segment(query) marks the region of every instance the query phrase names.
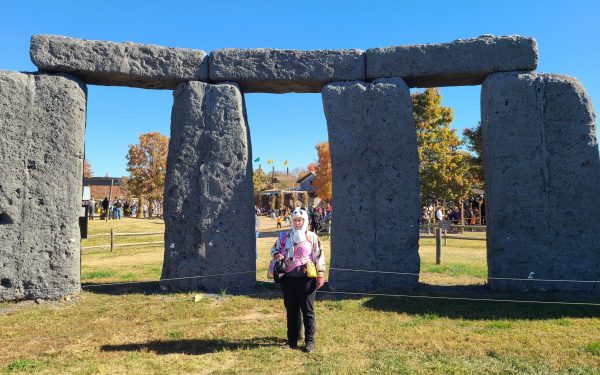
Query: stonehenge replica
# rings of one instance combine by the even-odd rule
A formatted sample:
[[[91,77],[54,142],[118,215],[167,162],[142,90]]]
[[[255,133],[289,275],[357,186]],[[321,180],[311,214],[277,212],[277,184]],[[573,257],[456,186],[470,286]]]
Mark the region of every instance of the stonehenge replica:
[[[223,49],[210,52],[141,44],[83,40],[53,35],[36,35],[31,38],[30,55],[39,72],[31,73],[0,71],[0,300],[57,299],[80,291],[80,236],[78,220],[81,207],[87,84],[173,90],[174,97],[164,199],[165,249],[161,286],[167,290],[245,293],[255,287],[255,243],[250,131],[243,93],[321,93],[327,122],[333,173],[333,206],[336,212],[332,230],[329,288],[338,291],[362,291],[409,290],[417,286],[420,263],[418,251],[420,208],[417,143],[409,87],[481,85],[481,118],[484,149],[489,287],[494,290],[522,291],[526,290],[600,292],[600,221],[593,217],[600,206],[600,168],[594,108],[584,89],[573,77],[535,72],[538,57],[536,40],[525,36],[487,36],[441,44],[399,46],[361,50],[329,50]]]

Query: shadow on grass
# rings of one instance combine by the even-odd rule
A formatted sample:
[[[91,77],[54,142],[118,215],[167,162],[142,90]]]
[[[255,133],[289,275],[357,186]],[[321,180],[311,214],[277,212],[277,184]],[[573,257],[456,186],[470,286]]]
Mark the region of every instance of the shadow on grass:
[[[327,282],[317,295],[317,300],[346,300],[368,298],[363,306],[373,310],[402,313],[413,315],[443,317],[454,319],[479,320],[532,319],[537,320],[567,318],[600,318],[600,306],[557,304],[529,303],[525,301],[600,303],[598,298],[589,299],[589,296],[563,293],[512,293],[491,291],[484,285],[439,286],[420,283],[418,287],[411,291],[390,291],[386,293],[378,292],[372,294],[398,294],[392,297],[378,296],[370,297],[368,292],[360,293],[339,294],[330,291]],[[161,290],[159,280],[122,285],[107,285],[83,284],[82,289],[93,293],[115,295],[138,294],[171,294],[172,292]],[[227,293],[228,296],[238,295],[261,300],[282,299],[279,285],[272,282],[258,280],[254,288],[245,293],[235,294]],[[461,298],[481,299],[478,301],[465,300]],[[485,299],[492,299],[501,301],[485,301]],[[523,302],[511,302],[505,300],[514,300]]]
[[[162,293],[160,287],[160,283],[157,279],[156,281],[127,281],[103,284],[97,283],[82,283],[81,286],[82,290],[97,294],[117,295],[136,294],[147,294],[145,295]]]
[[[436,286],[421,284],[414,291],[407,293],[402,293],[413,297],[397,297],[375,296],[364,303],[365,307],[374,310],[457,319],[478,320],[530,319],[534,320],[568,318],[595,318],[600,317],[600,306],[569,304],[581,302],[585,303],[600,304],[599,299],[584,295],[578,295],[563,293],[511,293],[490,291],[486,286],[477,285],[469,286]],[[529,301],[554,302],[565,302],[563,304],[526,302]],[[481,299],[478,301],[466,300],[461,298]]]
[[[220,352],[224,350],[234,351],[235,350],[254,349],[262,347],[266,347],[279,346],[285,343],[283,339],[275,337],[258,337],[249,339],[233,341],[229,341],[221,339],[209,339],[203,340],[199,339],[183,340],[179,340],[151,341],[143,343],[137,343],[118,345],[103,345],[100,349],[103,351],[127,351],[131,352],[150,351],[160,355],[172,354],[176,353],[178,354],[199,355]]]
[[[98,283],[82,283],[82,290],[96,294],[118,295],[137,294],[151,295],[156,294],[171,294],[174,292],[167,290],[160,289],[160,280],[155,281],[129,281],[121,283],[119,282],[102,284]],[[273,282],[257,280],[255,286],[244,293],[226,293],[225,295],[233,296],[237,295],[260,299],[277,299],[281,298],[281,294],[279,285]],[[190,290],[186,292],[201,292],[203,291]]]

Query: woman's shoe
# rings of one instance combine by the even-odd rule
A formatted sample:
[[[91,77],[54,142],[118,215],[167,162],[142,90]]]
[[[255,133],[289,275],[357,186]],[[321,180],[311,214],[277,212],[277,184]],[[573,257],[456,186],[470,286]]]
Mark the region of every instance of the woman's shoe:
[[[306,343],[305,351],[308,353],[312,352],[314,350],[315,346],[313,341],[310,341]]]

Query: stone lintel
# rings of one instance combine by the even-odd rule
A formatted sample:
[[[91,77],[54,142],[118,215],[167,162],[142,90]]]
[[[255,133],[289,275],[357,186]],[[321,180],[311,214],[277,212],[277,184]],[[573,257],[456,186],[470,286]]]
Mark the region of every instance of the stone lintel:
[[[448,43],[395,46],[391,47],[367,49],[366,53],[367,79],[371,80],[383,77],[402,77],[410,87],[429,87],[475,85],[481,84],[487,75],[498,72],[513,71],[530,71],[536,69],[538,58],[537,43],[534,38],[518,36],[498,36],[484,35],[477,38],[469,39],[461,39]]]
[[[211,52],[209,63],[209,77],[212,82],[234,81],[238,83],[244,92],[286,93],[293,92],[303,93],[308,92],[318,93],[327,83],[339,81],[365,80],[365,56],[364,51],[356,49],[344,50],[316,50],[308,51],[268,49],[264,48],[254,49],[237,49],[227,48]]]
[[[208,77],[208,56],[204,51],[200,50],[167,47],[133,43],[129,42],[119,43],[108,41],[84,40],[55,35],[33,35],[31,39],[30,53],[32,61],[42,72],[63,72],[70,73],[79,77],[87,83],[101,85],[161,89],[175,89],[179,83],[193,80],[200,81],[206,81]]]

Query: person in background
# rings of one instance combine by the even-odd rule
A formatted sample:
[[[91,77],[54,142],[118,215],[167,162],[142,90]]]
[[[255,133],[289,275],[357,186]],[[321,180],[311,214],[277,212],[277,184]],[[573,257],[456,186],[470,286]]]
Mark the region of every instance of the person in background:
[[[430,234],[431,234],[431,228],[429,227],[430,223],[430,218],[429,211],[427,207],[423,207],[421,217],[421,224],[422,226],[426,226],[423,230],[425,233]]]
[[[121,202],[118,198],[114,204],[115,218],[116,220],[120,220],[121,219],[122,211],[123,204]]]
[[[109,217],[109,202],[108,197],[107,198],[106,196],[102,202],[102,213],[104,216],[104,220],[107,221],[108,221]]]
[[[435,213],[436,221],[438,222],[443,221],[443,214],[442,207],[438,205]]]
[[[89,203],[88,204],[89,216],[89,220],[93,220],[94,218],[95,205],[95,201],[93,197],[90,197]]]
[[[256,239],[257,241],[259,237],[260,223],[258,216],[258,215],[255,210],[255,233]],[[256,259],[258,259],[258,244],[255,245],[256,251]]]

